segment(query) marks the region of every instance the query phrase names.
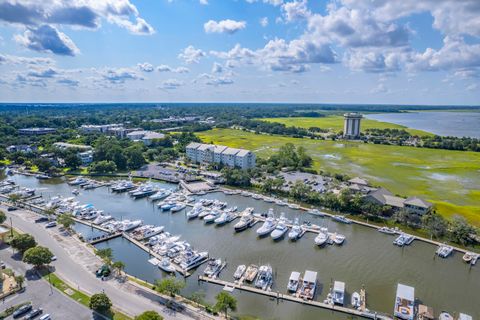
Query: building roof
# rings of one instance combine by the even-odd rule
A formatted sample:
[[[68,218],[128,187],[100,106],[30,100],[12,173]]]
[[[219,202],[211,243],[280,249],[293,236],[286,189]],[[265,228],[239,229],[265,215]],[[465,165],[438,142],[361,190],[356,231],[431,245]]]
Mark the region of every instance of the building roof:
[[[215,153],[222,153],[225,149],[229,148],[227,146],[217,145],[215,145],[214,150]]]
[[[300,277],[300,273],[295,271],[293,271],[290,276],[289,280],[291,280],[298,281]]]
[[[334,291],[343,291],[341,292],[345,291],[345,283],[340,281],[335,281],[334,284]]]
[[[386,189],[385,188],[381,188],[369,193],[368,195],[378,201],[379,203],[384,204],[386,203],[385,195],[389,195],[392,196],[392,193]]]
[[[243,149],[239,149],[241,150],[235,155],[240,156],[247,156],[251,151]]]
[[[412,287],[401,284],[398,284],[397,287],[397,291],[396,295],[398,298],[405,299],[410,301],[414,301],[414,290],[416,290]]]
[[[53,144],[55,147],[66,148],[72,148],[85,150],[89,150],[94,149],[90,146],[86,145],[80,145],[68,143],[62,142],[57,142]]]
[[[214,145],[208,144],[202,144],[196,149],[202,151],[214,148]]]
[[[427,209],[431,207],[432,205],[431,203],[424,200],[420,198],[416,197],[409,197],[403,202],[406,204],[410,205]]]
[[[353,184],[368,186],[368,181],[364,179],[358,177],[354,177],[356,178],[353,178],[347,181],[350,183]]]
[[[317,279],[317,272],[312,271],[308,270],[306,270],[304,276],[303,280],[310,283],[315,283]]]
[[[146,131],[146,132],[142,139],[161,139],[165,138],[165,136],[164,134],[152,131]]]
[[[241,149],[231,148],[229,147],[225,149],[222,153],[222,154],[227,155],[236,155],[240,150]]]
[[[403,208],[405,199],[404,198],[388,195],[384,195],[385,203],[385,204],[390,206],[392,207]]]
[[[200,143],[192,142],[190,143],[185,147],[188,148],[192,149],[196,149],[201,145]]]

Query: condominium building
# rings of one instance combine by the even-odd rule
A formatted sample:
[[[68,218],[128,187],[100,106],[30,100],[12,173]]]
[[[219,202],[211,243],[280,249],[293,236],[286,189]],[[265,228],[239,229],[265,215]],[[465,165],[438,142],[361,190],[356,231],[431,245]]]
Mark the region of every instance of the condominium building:
[[[56,129],[52,128],[24,128],[18,130],[18,133],[24,135],[40,135],[51,134],[56,132]]]
[[[139,131],[134,131],[126,134],[127,138],[134,141],[142,141],[145,145],[149,145],[156,139],[161,139],[166,138],[164,134],[152,131],[138,130]]]
[[[248,150],[232,148],[224,146],[209,144],[202,144],[193,142],[186,146],[186,155],[192,162],[205,164],[214,163],[221,163],[230,167],[238,167],[242,169],[247,169],[255,167],[256,161],[256,157],[254,153]]]

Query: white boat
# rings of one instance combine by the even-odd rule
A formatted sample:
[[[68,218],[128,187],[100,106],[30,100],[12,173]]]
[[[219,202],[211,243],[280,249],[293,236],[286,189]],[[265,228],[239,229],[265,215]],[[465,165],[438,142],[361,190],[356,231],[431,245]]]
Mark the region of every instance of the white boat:
[[[129,192],[132,197],[136,199],[143,198],[152,195],[158,191],[152,186],[147,184],[136,189],[131,192]]]
[[[70,192],[74,195],[79,195],[79,193],[80,193],[78,189],[74,189]]]
[[[260,236],[264,236],[270,234],[275,228],[277,223],[276,222],[276,221],[272,214],[271,216],[269,213],[269,215],[261,227],[256,230],[257,235]]]
[[[168,202],[166,203],[159,203],[158,207],[163,211],[169,211],[174,207],[176,206],[176,203],[172,202]]]
[[[324,217],[325,215],[325,213],[320,211],[317,209],[312,209],[308,211],[309,214],[320,217]]]
[[[401,284],[398,284],[397,287],[394,310],[394,316],[400,319],[407,320],[414,320],[415,312],[415,305],[414,288],[412,287]]]
[[[300,206],[296,204],[290,203],[289,202],[288,207],[291,209],[296,209],[294,210],[300,209]]]
[[[335,280],[332,293],[332,297],[333,303],[339,305],[343,306],[344,304],[345,288],[345,284],[344,282],[336,281]]]
[[[236,270],[233,276],[235,280],[239,280],[242,277],[246,270],[246,265],[239,265]]]
[[[328,234],[324,233],[325,232],[321,232],[315,237],[314,241],[316,245],[321,246],[328,242],[329,237]]]
[[[114,218],[110,215],[99,214],[93,221],[93,223],[99,225],[108,221],[112,220]]]
[[[170,209],[170,210],[172,213],[180,211],[186,208],[186,205],[184,204],[179,203],[181,204],[176,204],[175,206]]]
[[[401,247],[405,245],[408,245],[412,243],[414,239],[414,237],[410,235],[403,233],[402,233],[393,241],[393,245],[394,244]]]
[[[443,258],[447,258],[451,253],[452,255],[453,249],[454,251],[453,247],[446,245],[440,245],[435,253],[439,256]]]
[[[204,209],[205,208],[201,205],[197,204],[196,203],[192,209],[188,211],[186,215],[188,219],[193,219],[199,216],[199,215]]]
[[[271,236],[273,240],[277,240],[281,238],[287,233],[289,229],[286,224],[286,219],[282,216],[272,232],[271,231]]]
[[[163,232],[164,228],[164,226],[149,226],[149,227],[142,230],[142,231],[137,233],[136,238],[138,240],[145,240],[157,235]]]
[[[213,211],[217,211],[215,210],[213,210],[208,208],[204,208],[203,210],[199,212],[198,217],[200,219],[202,219],[207,216]]]
[[[360,307],[361,305],[361,298],[359,293],[357,292],[353,292],[351,296],[351,303],[352,307],[356,309]]]
[[[152,201],[161,200],[171,195],[171,191],[169,190],[160,190],[156,193],[150,196],[149,197],[148,199]]]
[[[274,201],[277,205],[282,206],[286,206],[287,204],[287,203],[279,199],[278,199]]]
[[[136,188],[136,186],[133,182],[129,181],[121,181],[111,186],[111,188],[112,192],[125,192]]]
[[[273,282],[273,278],[272,267],[269,265],[261,265],[259,269],[257,278],[255,282],[255,287],[264,290],[269,290]]]
[[[242,212],[241,216],[240,221],[235,224],[234,226],[234,230],[238,232],[246,229],[250,227],[254,222],[255,221],[252,212],[253,214],[253,208],[247,208]]]
[[[295,271],[292,271],[288,281],[287,288],[288,292],[294,293],[298,290],[300,278],[300,273]]]
[[[198,253],[194,252],[186,257],[185,256],[184,261],[180,262],[180,266],[184,271],[188,271],[197,267],[203,263],[204,261],[208,259],[208,252],[200,252]]]
[[[262,195],[258,194],[253,194],[252,197],[253,199],[260,200],[263,198]]]
[[[220,211],[214,210],[210,211],[210,214],[209,214],[203,218],[204,222],[207,223],[211,223],[220,216]]]
[[[209,277],[210,278],[216,278],[225,265],[224,264],[221,259],[216,259],[213,258],[209,259],[207,266],[204,271],[205,276]]]
[[[215,224],[220,225],[222,225],[230,222],[234,220],[237,216],[233,211],[224,211],[219,217],[214,220]]]
[[[344,223],[346,224],[350,224],[352,221],[351,220],[347,218],[342,215],[335,215],[331,217],[333,218],[332,219],[338,222]]]
[[[345,236],[337,233],[335,233],[334,235],[333,233],[333,237],[332,239],[334,243],[338,245],[342,245],[344,242],[346,238]]]
[[[398,231],[398,229],[396,228],[390,228],[385,226],[378,229],[379,232],[387,234],[392,235],[396,234]]]
[[[168,273],[173,273],[175,272],[175,268],[173,264],[171,262],[169,258],[165,257],[156,265],[160,268],[160,269]]]
[[[300,226],[298,222],[298,218],[296,218],[293,226],[288,234],[288,238],[293,241],[300,239],[305,233],[305,229]]]
[[[79,185],[89,182],[84,178],[82,177],[79,177],[75,178],[75,179],[68,182],[69,185]]]
[[[250,264],[245,272],[245,281],[249,282],[253,282],[257,276],[258,274],[259,269],[257,265],[251,264],[251,266]]]
[[[128,220],[124,220],[121,222],[122,224],[119,229],[119,231],[124,232],[126,232],[134,229],[142,225],[142,221],[140,220],[136,220],[132,221]]]
[[[439,316],[438,320],[454,320],[454,317],[447,312],[446,311],[442,311]]]
[[[299,297],[303,299],[312,300],[314,297],[316,289],[317,283],[317,272],[306,270],[303,279],[299,294]]]

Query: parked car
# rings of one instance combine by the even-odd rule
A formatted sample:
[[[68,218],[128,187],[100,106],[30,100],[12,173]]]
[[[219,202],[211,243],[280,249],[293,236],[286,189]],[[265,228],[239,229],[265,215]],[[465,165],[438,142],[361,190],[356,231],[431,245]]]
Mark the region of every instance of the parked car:
[[[13,318],[17,318],[30,311],[31,309],[32,311],[32,305],[30,304],[28,304],[21,307],[15,311],[13,313]]]
[[[38,319],[41,320],[51,320],[51,318],[50,314],[46,314],[42,316]]]
[[[52,228],[56,226],[57,226],[57,222],[55,221],[54,221],[47,223],[45,226],[45,228]]]
[[[24,320],[29,320],[33,319],[42,313],[44,311],[40,308],[36,308],[38,309],[35,309],[29,312],[24,318]]]
[[[41,217],[40,217],[34,220],[35,223],[39,223],[48,221],[48,218],[43,216]]]
[[[18,207],[13,206],[9,206],[7,209],[7,211],[13,211],[18,210]]]
[[[51,261],[56,261],[57,259],[58,258],[54,255],[53,257],[52,255]]]
[[[2,261],[0,261],[0,267],[1,269],[5,269],[6,267],[5,263]]]

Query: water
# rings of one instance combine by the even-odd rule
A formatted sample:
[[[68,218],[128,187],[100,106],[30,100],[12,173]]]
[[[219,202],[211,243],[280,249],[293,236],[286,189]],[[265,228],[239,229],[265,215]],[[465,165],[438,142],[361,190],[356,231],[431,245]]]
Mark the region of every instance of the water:
[[[431,112],[419,112],[397,113],[368,114],[364,116],[369,119],[393,123],[415,129],[422,130],[442,136],[469,137],[480,138],[480,132],[478,129],[480,122],[480,112],[447,112],[433,111]]]
[[[308,233],[294,244],[286,239],[276,242],[269,238],[257,239],[255,231],[261,224],[238,234],[233,231],[233,223],[222,227],[206,225],[200,220],[187,221],[184,211],[173,214],[162,212],[145,199],[133,200],[126,194],[111,194],[106,187],[90,191],[83,191],[78,197],[79,202],[92,204],[117,218],[140,219],[149,224],[164,225],[168,232],[180,235],[197,249],[209,251],[211,256],[227,259],[228,266],[220,275],[221,279],[232,281],[232,276],[238,264],[271,264],[276,275],[273,290],[286,293],[286,285],[291,271],[313,270],[318,272],[320,287],[317,293],[317,300],[325,299],[331,280],[338,280],[346,283],[347,299],[364,284],[367,290],[369,309],[392,314],[396,286],[399,282],[415,287],[415,295],[424,303],[434,308],[437,314],[443,310],[470,314],[476,319],[480,319],[480,307],[478,303],[478,291],[480,287],[479,265],[471,268],[462,262],[462,255],[457,253],[447,259],[434,258],[435,246],[415,241],[411,246],[402,249],[391,245],[394,238],[361,226],[336,223],[327,218],[320,218],[302,214],[298,211],[238,195],[231,196],[220,193],[210,194],[204,197],[226,200],[231,206],[236,205],[240,210],[253,205],[258,213],[273,207],[277,213],[284,211],[289,218],[299,216],[301,221],[306,219],[346,235],[347,239],[343,247],[333,246],[318,248],[313,244],[314,235]],[[277,302],[266,297],[235,290],[233,294],[238,298],[238,313],[254,315],[263,319],[352,319],[348,316],[290,302]],[[126,271],[139,278],[152,282],[165,276],[163,272],[147,262],[148,254],[122,238],[117,238],[96,246],[113,248],[114,258],[126,262]],[[59,194],[71,196],[71,187],[57,180],[45,182],[30,177],[14,176],[14,180],[20,185],[37,188],[46,198]],[[214,302],[214,296],[222,290],[220,286],[198,283],[196,275],[203,271],[203,265],[194,275],[186,279],[186,287],[182,293],[188,295],[196,291],[204,291],[207,301]],[[165,187],[176,188],[170,184],[159,184]],[[80,227],[84,233],[91,228]]]

